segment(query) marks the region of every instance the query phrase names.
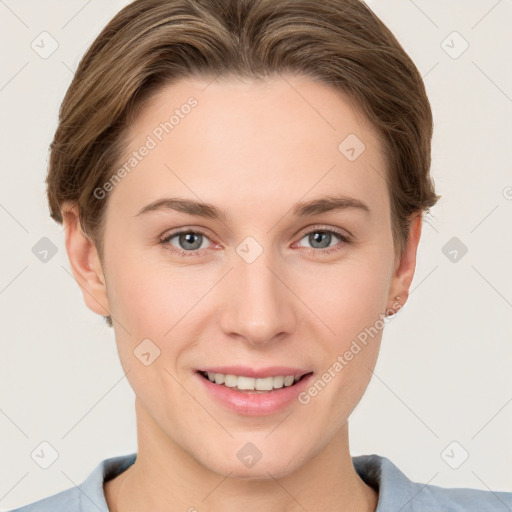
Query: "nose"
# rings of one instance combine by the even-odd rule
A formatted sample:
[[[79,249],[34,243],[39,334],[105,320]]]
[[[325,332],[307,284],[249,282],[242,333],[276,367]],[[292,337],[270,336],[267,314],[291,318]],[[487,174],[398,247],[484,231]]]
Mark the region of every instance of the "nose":
[[[295,309],[297,301],[287,285],[286,272],[283,265],[278,264],[277,259],[272,257],[270,250],[264,250],[254,261],[249,262],[235,253],[233,260],[233,269],[229,274],[225,288],[224,305],[221,315],[221,325],[224,331],[228,336],[241,338],[247,343],[254,346],[259,346],[275,342],[292,333],[295,328],[297,318]]]

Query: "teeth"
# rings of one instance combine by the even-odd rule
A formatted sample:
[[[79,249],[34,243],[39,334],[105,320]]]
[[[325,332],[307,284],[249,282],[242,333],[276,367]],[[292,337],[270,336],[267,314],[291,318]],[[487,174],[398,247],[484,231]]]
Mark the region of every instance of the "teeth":
[[[286,376],[284,379],[284,386],[289,386],[293,384],[294,380],[294,376]]]
[[[278,376],[274,377],[259,378],[255,378],[243,376],[238,376],[229,374],[227,375],[219,373],[207,372],[208,378],[211,382],[224,385],[231,388],[238,388],[239,390],[258,391],[270,391],[274,389],[279,389],[283,387],[289,387],[302,377],[301,375]]]
[[[273,387],[276,388],[282,388],[284,384],[284,379],[286,378],[281,376],[277,376],[273,378]]]

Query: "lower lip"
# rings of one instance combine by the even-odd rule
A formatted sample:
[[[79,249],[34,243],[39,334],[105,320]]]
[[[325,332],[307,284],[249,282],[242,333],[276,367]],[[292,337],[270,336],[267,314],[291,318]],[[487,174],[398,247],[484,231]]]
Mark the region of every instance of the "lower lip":
[[[197,377],[203,384],[208,393],[217,401],[225,407],[241,415],[254,416],[271,415],[285,408],[298,398],[297,397],[308,385],[313,373],[308,374],[292,386],[285,387],[268,392],[263,393],[247,392],[241,391],[222,385],[216,384],[196,372]]]

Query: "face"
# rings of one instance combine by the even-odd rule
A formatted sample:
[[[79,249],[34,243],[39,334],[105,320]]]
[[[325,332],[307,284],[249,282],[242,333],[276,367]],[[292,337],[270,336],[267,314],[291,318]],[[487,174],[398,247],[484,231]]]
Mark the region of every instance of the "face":
[[[341,94],[306,77],[290,76],[251,82],[187,79],[162,89],[142,111],[131,128],[125,171],[109,192],[104,235],[106,293],[121,361],[148,427],[164,442],[174,443],[207,469],[240,478],[288,474],[322,451],[344,425],[366,389],[378,354],[385,312],[396,292],[397,280],[384,155],[372,127],[356,113]],[[225,385],[229,382],[242,387],[256,383],[249,378],[212,384],[199,370],[213,373],[259,377],[258,386],[279,385],[282,377],[308,374],[293,385],[267,392],[242,392]],[[259,453],[262,461],[251,468],[241,460]]]

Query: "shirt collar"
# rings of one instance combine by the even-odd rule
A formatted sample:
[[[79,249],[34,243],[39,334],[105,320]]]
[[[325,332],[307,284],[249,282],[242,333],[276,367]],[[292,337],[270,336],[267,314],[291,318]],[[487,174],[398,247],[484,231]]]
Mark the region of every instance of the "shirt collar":
[[[396,512],[405,508],[422,489],[424,485],[413,482],[406,477],[388,458],[374,454],[352,457],[354,468],[363,481],[378,492],[378,500],[376,512]],[[83,512],[109,512],[104,493],[103,483],[115,477],[124,471],[135,462],[137,453],[108,458],[100,462],[80,487],[81,491],[80,498]]]

